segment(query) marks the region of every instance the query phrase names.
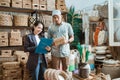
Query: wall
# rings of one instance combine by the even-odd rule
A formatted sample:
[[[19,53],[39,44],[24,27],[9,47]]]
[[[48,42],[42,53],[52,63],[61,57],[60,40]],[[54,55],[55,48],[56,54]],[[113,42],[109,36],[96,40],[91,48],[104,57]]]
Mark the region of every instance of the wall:
[[[75,6],[75,9],[76,11],[81,10],[85,8],[89,8],[93,6],[95,4],[100,4],[106,1],[107,0],[65,0],[67,8],[68,6],[68,9],[71,5]]]

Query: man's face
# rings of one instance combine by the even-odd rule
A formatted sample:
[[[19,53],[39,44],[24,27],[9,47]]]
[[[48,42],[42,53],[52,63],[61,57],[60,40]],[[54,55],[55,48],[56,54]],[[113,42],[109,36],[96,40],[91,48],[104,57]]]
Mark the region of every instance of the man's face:
[[[53,18],[53,22],[58,25],[61,24],[62,20],[62,16],[60,15],[54,15]]]

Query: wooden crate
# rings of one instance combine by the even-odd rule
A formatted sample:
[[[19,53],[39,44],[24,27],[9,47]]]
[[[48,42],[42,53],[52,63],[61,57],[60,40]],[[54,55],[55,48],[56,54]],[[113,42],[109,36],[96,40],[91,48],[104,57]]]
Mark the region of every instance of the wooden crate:
[[[15,56],[6,57],[0,56],[0,63],[3,62],[10,62],[17,61],[17,57]]]
[[[7,57],[12,56],[12,50],[1,50],[1,56],[6,56],[4,57],[9,56]]]
[[[23,8],[26,8],[31,9],[32,5],[32,4],[31,0],[23,0]]]
[[[3,38],[1,39],[0,40],[0,46],[8,46],[8,38]]]
[[[12,0],[12,7],[22,8],[22,0]]]
[[[10,3],[8,2],[0,2],[0,6],[10,7]]]
[[[22,37],[18,37],[14,38],[10,38],[10,46],[18,46],[22,45]]]
[[[0,2],[6,2],[10,3],[10,0],[0,0]]]
[[[8,38],[8,32],[0,32],[0,39],[7,38]]]
[[[47,0],[40,0],[39,3],[40,1],[40,5],[46,5],[47,4]]]
[[[47,10],[47,5],[38,5],[41,7],[38,9],[43,10]]]
[[[22,77],[22,69],[20,67],[19,69],[15,69],[5,70],[3,68],[3,76],[6,77],[6,76],[13,77],[14,76],[15,77],[19,77],[17,78]]]
[[[20,68],[20,63],[18,62],[4,62],[3,64],[2,62],[3,69],[8,69],[6,70],[12,69],[16,69]]]
[[[20,30],[16,29],[11,30],[11,31],[10,35],[11,33],[10,37],[13,38],[17,38],[21,37],[21,33]]]
[[[28,15],[14,15],[14,25],[17,26],[28,26]]]

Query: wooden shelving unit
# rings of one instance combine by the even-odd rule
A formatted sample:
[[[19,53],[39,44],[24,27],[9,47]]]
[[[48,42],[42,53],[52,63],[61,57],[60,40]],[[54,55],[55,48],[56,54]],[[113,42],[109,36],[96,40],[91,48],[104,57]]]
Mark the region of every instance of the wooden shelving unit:
[[[42,13],[50,15],[52,14],[52,11],[44,10],[40,10],[36,9],[36,10],[34,9],[30,9],[20,8],[8,7],[0,6],[0,11],[10,12],[14,12],[27,13],[33,13],[37,11],[38,13]],[[68,12],[62,12],[63,15],[67,13]]]

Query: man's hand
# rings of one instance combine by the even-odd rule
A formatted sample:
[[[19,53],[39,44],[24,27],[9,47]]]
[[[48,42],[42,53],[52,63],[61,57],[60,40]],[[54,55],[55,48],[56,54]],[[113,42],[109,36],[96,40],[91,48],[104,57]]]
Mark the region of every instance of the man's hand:
[[[48,51],[52,50],[51,49],[51,47],[48,46],[44,48],[47,50]]]

